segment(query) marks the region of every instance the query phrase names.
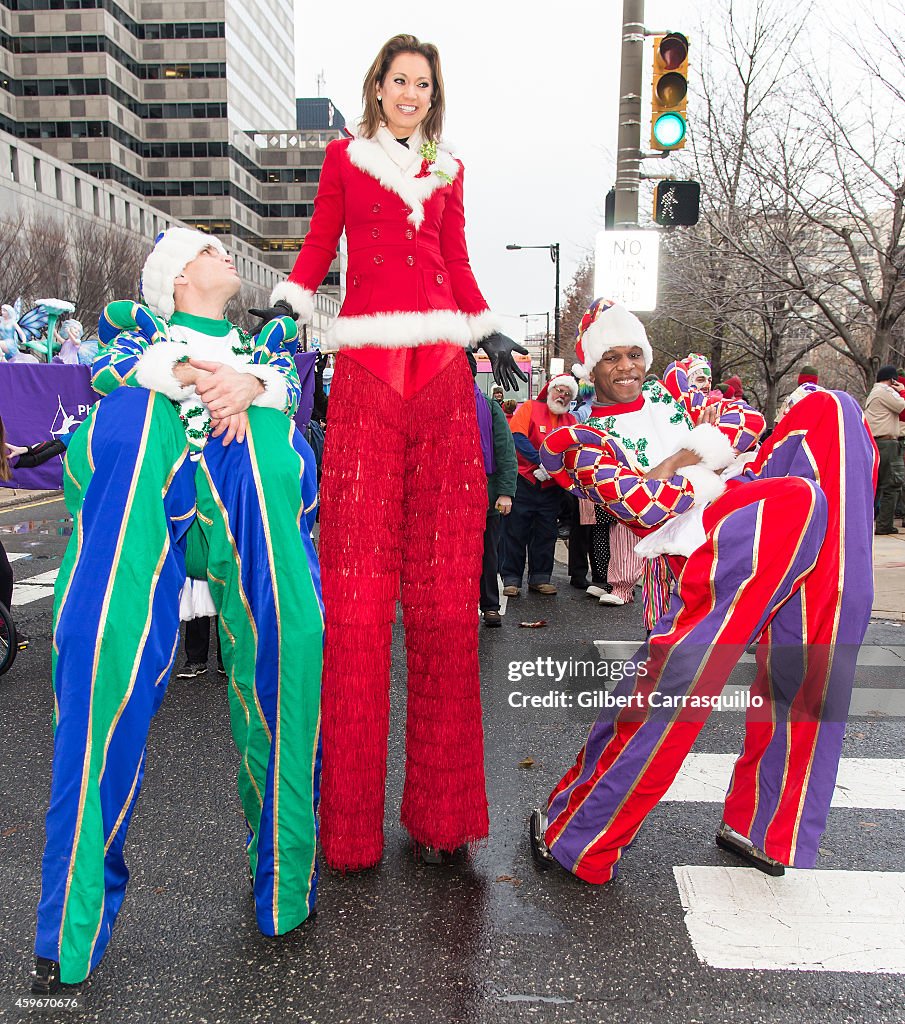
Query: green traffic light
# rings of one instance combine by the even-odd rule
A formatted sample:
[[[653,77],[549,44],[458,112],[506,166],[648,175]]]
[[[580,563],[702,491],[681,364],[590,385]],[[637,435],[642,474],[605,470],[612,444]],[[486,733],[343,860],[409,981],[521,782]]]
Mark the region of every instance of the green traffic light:
[[[668,112],[658,117],[653,126],[653,135],[657,143],[666,149],[672,148],[680,144],[686,136],[686,120],[679,114]]]

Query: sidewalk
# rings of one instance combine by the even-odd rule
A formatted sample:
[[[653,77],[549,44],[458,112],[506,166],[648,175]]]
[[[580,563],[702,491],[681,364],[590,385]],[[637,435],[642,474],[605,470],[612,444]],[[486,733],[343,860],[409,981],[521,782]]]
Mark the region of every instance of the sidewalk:
[[[62,496],[62,490],[28,490],[2,487],[0,491],[0,510],[7,509],[45,499],[52,499]]]
[[[897,535],[880,536],[874,537],[874,553],[873,562],[875,595],[872,614],[873,618],[905,622],[905,531]]]

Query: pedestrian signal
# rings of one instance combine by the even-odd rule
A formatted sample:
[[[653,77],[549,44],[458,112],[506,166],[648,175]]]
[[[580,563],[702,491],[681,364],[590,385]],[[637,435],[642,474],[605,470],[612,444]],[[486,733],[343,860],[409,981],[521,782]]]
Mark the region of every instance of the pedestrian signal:
[[[693,181],[684,181],[662,180],[657,183],[654,193],[654,208],[653,215],[656,223],[663,226],[692,226],[698,222],[700,202],[700,183]]]

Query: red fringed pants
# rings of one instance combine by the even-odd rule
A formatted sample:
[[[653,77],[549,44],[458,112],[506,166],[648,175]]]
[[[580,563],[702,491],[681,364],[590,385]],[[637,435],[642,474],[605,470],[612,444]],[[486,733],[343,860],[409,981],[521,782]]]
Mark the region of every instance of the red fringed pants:
[[[327,862],[336,869],[355,870],[377,864],[382,854],[389,705],[391,632],[400,586],[408,661],[406,768],[401,821],[416,842],[450,850],[488,833],[478,655],[479,580],[487,499],[471,374],[463,351],[444,344],[408,350],[361,349],[338,355],[331,391],[321,495],[320,557],[326,625],[322,701],[323,772],[320,809],[322,846]]]

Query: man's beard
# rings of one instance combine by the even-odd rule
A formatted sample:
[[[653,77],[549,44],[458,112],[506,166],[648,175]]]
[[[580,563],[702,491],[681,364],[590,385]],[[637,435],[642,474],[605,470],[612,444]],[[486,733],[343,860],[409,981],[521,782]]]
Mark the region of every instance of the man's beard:
[[[559,400],[552,397],[547,397],[547,404],[548,408],[553,414],[560,415],[568,412],[571,404],[571,400]]]

